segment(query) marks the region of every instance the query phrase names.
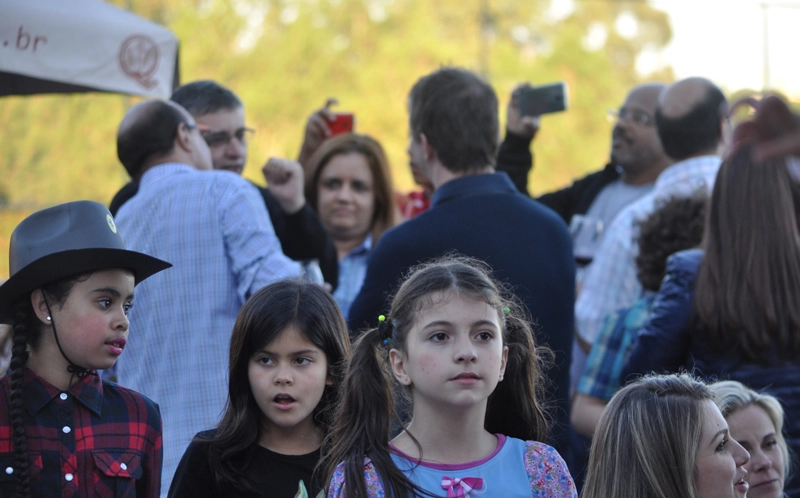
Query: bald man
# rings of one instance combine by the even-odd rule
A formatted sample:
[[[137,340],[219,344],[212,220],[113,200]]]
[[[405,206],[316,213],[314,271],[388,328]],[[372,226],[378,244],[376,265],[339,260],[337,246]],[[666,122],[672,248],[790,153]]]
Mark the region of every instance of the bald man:
[[[116,224],[129,247],[171,262],[175,266],[161,278],[151,279],[136,288],[136,304],[130,311],[131,339],[116,369],[120,383],[147,395],[160,405],[163,422],[163,453],[162,495],[166,495],[171,479],[184,451],[196,433],[215,426],[224,407],[227,394],[228,347],[235,319],[246,299],[260,288],[282,279],[300,275],[300,266],[283,255],[260,194],[245,179],[225,171],[213,170],[210,150],[197,128],[196,120],[183,108],[174,102],[146,101],[131,108],[120,125],[117,138],[119,159],[133,178],[140,181],[139,192],[118,210]]]
[[[688,196],[701,189],[710,194],[720,163],[719,155],[723,142],[727,102],[722,92],[711,82],[702,78],[689,78],[670,85],[659,96],[655,116],[656,127],[664,152],[675,162],[658,175],[652,192],[622,210],[607,229],[591,265],[587,268],[575,308],[577,331],[583,341],[589,344],[593,343],[606,316],[616,310],[630,306],[643,292],[636,276],[637,234],[636,223],[653,211],[656,201],[675,196]]]

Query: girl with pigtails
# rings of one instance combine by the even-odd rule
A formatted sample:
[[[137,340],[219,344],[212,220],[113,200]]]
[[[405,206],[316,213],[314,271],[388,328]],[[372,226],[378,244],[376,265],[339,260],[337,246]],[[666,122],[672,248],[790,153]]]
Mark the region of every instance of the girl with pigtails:
[[[553,448],[540,442],[547,437],[548,424],[540,402],[542,389],[539,351],[534,347],[532,330],[518,306],[506,297],[483,262],[465,257],[448,256],[413,269],[394,296],[388,317],[382,317],[381,326],[366,332],[356,341],[325,457],[320,465],[330,479],[328,498],[437,496],[441,497],[495,496],[510,497],[577,497],[575,486],[562,458]],[[390,431],[396,416],[394,386],[408,397],[410,416],[397,436],[390,440]],[[504,414],[513,410],[523,414],[525,426],[509,427],[503,424]]]
[[[0,379],[0,497],[65,496],[158,496],[160,491],[162,446],[161,419],[157,404],[140,394],[99,378],[96,370],[112,368],[128,341],[128,311],[132,305],[134,285],[172,265],[139,252],[127,251],[108,210],[98,202],[76,201],[36,212],[21,222],[12,233],[9,254],[10,279],[0,286],[0,323],[13,324],[12,356],[8,373]]]

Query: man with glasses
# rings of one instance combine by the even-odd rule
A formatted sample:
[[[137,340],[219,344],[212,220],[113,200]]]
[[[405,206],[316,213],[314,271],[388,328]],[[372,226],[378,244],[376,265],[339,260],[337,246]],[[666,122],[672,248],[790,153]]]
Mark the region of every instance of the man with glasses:
[[[727,103],[725,96],[712,82],[702,78],[689,78],[672,84],[659,94],[655,117],[656,131],[666,154],[675,162],[658,175],[652,191],[620,211],[605,232],[592,264],[587,269],[575,308],[577,330],[583,340],[590,344],[594,341],[606,316],[618,309],[630,306],[643,292],[637,277],[635,261],[638,251],[636,243],[636,223],[652,213],[657,201],[670,197],[695,195],[700,190],[710,194],[721,161],[718,155],[725,138]]]
[[[579,268],[590,263],[601,240],[604,230],[623,207],[650,192],[657,177],[672,162],[663,150],[655,126],[654,117],[657,99],[664,86],[659,84],[648,84],[633,88],[619,110],[609,111],[609,117],[615,121],[612,133],[610,160],[604,169],[590,174],[576,181],[569,187],[539,196],[538,200],[558,213],[570,227],[574,237],[574,252]],[[538,130],[538,118],[521,116],[517,101],[518,92],[528,85],[524,84],[515,88],[508,106],[507,133],[498,155],[498,170],[507,172],[520,191],[527,194],[527,180],[533,162],[530,144]]]
[[[609,163],[602,169],[577,180],[569,187],[540,196],[536,199],[557,212],[570,227],[573,238],[573,252],[577,267],[576,278],[579,291],[584,270],[592,261],[607,228],[623,208],[652,192],[656,178],[672,162],[663,150],[655,125],[655,112],[659,95],[664,88],[662,84],[647,84],[632,88],[620,108],[608,112],[608,117],[614,121]],[[521,192],[528,194],[527,182],[533,161],[530,144],[539,128],[539,117],[521,116],[517,101],[519,91],[529,85],[523,84],[515,88],[508,106],[506,138],[501,145],[498,157],[498,170],[507,172]],[[570,375],[570,390],[574,391],[581,376],[592,344],[583,339],[579,330],[574,337]],[[577,461],[576,470],[583,467],[581,460],[587,456],[582,443],[578,443],[573,454]],[[583,480],[579,472],[575,477],[577,483]]]
[[[228,345],[239,310],[249,296],[261,288],[277,281],[302,275],[300,266],[285,256],[273,231],[261,198],[253,187],[240,176],[212,170],[212,155],[193,116],[176,103],[152,100],[140,103],[130,109],[120,124],[117,137],[117,155],[133,179],[138,180],[138,192],[121,207],[116,217],[116,225],[128,247],[169,261],[174,266],[157,279],[150,278],[136,289],[136,306],[130,310],[131,339],[125,348],[125,355],[116,365],[119,382],[143,393],[160,404],[163,421],[163,449],[162,496],[166,495],[170,481],[183,452],[196,432],[215,425],[224,407],[227,396]]]
[[[264,188],[254,184],[263,199],[276,234],[286,255],[297,261],[317,260],[325,281],[335,288],[338,280],[338,263],[336,251],[317,215],[305,202],[302,167],[297,162],[281,159],[270,159],[262,170],[270,188]],[[170,99],[189,111],[197,122],[198,129],[211,151],[213,169],[228,171],[241,176],[247,160],[248,142],[255,131],[245,125],[245,112],[243,104],[233,92],[210,80],[201,80],[184,85],[176,90]],[[117,194],[111,204],[110,210],[114,215],[119,207],[136,193],[138,187],[134,179]]]

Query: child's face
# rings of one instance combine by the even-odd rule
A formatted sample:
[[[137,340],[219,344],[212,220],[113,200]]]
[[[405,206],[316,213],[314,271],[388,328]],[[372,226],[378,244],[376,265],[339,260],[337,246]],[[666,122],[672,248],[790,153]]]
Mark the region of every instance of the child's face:
[[[52,316],[61,346],[68,357],[79,366],[90,369],[106,369],[112,367],[126,345],[129,329],[127,314],[132,302],[135,282],[134,275],[129,271],[118,268],[93,272],[86,281],[78,281],[73,285],[62,307],[51,305]],[[54,347],[55,339],[51,332],[44,332],[42,341],[52,342]]]
[[[295,431],[299,434],[315,430],[312,415],[322,396],[326,385],[333,384],[328,372],[328,363],[324,351],[304,337],[293,325],[278,334],[276,338],[253,356],[248,364],[248,376],[254,398],[265,418],[267,431]]]
[[[454,406],[464,409],[474,407],[485,408],[485,402],[502,378],[507,360],[508,348],[503,345],[502,326],[497,310],[484,302],[446,293],[433,296],[433,306],[420,312],[406,339],[406,353],[392,349],[390,355],[394,375],[403,384],[412,387],[414,411],[426,405],[433,406]]]

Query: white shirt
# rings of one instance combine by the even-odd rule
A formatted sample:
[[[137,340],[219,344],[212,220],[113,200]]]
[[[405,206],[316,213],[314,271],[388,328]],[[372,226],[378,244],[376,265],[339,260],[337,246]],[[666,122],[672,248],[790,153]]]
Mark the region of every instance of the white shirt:
[[[716,156],[702,156],[675,163],[659,175],[652,192],[626,207],[619,213],[606,232],[591,265],[587,268],[575,307],[577,333],[588,343],[594,342],[605,316],[621,308],[631,306],[642,294],[642,287],[638,280],[635,259],[638,253],[638,231],[635,223],[653,213],[657,202],[675,196],[689,196],[699,189],[704,189],[706,194],[710,194],[721,160]]]

